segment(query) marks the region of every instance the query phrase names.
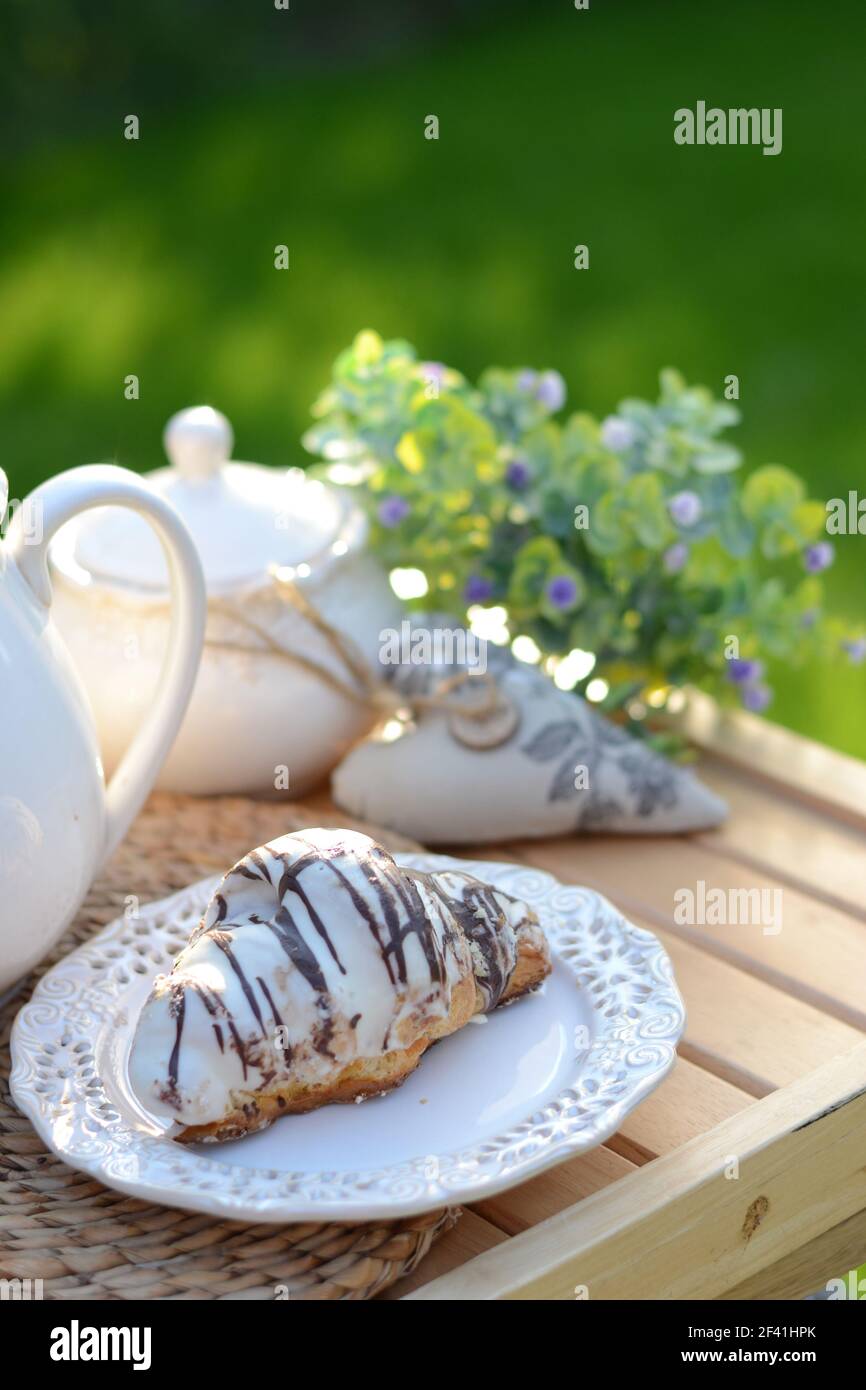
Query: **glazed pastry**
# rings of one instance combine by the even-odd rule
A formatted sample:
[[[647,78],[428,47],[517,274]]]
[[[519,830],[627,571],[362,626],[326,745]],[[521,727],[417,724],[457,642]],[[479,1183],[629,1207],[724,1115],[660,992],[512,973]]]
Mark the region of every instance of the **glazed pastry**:
[[[534,914],[525,904],[461,871],[426,873],[400,868],[382,847],[363,834],[346,830],[311,829],[285,836],[249,854],[224,876],[200,923],[169,974],[158,977],[140,1016],[130,1059],[130,1080],[139,1099],[152,1112],[182,1124],[181,1140],[224,1141],[262,1128],[282,1115],[383,1092],[405,1080],[430,1044],[460,1028],[473,1017],[536,987],[551,970],[548,944]]]

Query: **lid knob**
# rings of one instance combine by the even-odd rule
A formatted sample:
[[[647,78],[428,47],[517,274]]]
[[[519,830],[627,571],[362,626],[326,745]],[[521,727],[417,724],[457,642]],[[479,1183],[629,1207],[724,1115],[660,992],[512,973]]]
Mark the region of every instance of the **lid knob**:
[[[179,411],[168,420],[163,435],[164,448],[172,465],[185,480],[203,480],[214,476],[230,458],[234,441],[232,428],[227,418],[218,411],[208,406],[199,406]]]

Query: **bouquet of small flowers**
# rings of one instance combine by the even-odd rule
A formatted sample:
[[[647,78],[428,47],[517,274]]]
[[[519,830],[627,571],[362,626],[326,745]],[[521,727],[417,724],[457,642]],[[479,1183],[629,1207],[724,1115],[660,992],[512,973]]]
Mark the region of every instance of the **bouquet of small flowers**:
[[[420,361],[410,344],[365,331],[337,358],[331,383],[312,408],[316,422],[303,440],[336,482],[355,484],[372,522],[372,544],[388,568],[413,572],[420,603],[475,621],[490,609],[518,655],[546,664],[561,686],[580,688],[609,707],[624,707],[636,717],[663,706],[684,683],[738,698],[749,710],[762,711],[772,699],[765,666],[773,658],[793,664],[843,651],[855,662],[866,656],[866,639],[823,613],[821,572],[833,561],[824,502],[808,498],[802,480],[781,465],[766,465],[740,480],[741,454],[720,436],[740,418],[736,406],[663,370],[657,402],[628,398],[601,422],[583,411],[558,419],[566,401],[566,386],[557,371],[487,369],[476,385],[442,363]]]

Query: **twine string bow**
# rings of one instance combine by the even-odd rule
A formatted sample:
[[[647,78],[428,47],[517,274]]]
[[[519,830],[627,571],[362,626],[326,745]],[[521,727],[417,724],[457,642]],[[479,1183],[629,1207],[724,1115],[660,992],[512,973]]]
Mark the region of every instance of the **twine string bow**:
[[[259,651],[300,666],[349,700],[366,706],[380,715],[406,719],[424,711],[438,709],[460,714],[461,719],[485,721],[500,708],[501,697],[495,678],[488,672],[460,671],[441,679],[430,693],[404,693],[379,677],[364,658],[353,640],[326,619],[296,583],[271,566],[270,571],[274,592],[280,601],[305,620],[324,640],[344,674],[338,674],[311,656],[283,645],[263,623],[229,600],[210,599],[210,611],[220,614],[258,639],[259,645],[251,645],[228,638],[207,636],[205,646],[248,653]],[[463,695],[469,686],[484,686],[482,699],[465,702]]]

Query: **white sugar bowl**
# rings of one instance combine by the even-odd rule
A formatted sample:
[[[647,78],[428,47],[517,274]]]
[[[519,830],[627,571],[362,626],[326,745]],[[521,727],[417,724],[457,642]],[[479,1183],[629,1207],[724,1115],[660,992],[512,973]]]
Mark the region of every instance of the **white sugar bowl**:
[[[375,670],[381,630],[399,624],[400,608],[384,573],[366,548],[367,520],[342,491],[307,477],[300,468],[276,469],[230,460],[234,436],[227,418],[208,406],[179,411],[167,424],[163,440],[172,466],[144,475],[145,484],[179,511],[196,543],[208,588],[208,618],[203,658],[188,712],[157,783],[161,789],[196,794],[302,792],[322,778],[375,722],[375,711],[346,667],[345,647]],[[145,524],[135,514],[108,507],[73,520],[58,533],[50,552],[57,624],[81,672],[93,706],[107,770],[115,767],[157,693],[169,634],[169,578],[162,551]]]

